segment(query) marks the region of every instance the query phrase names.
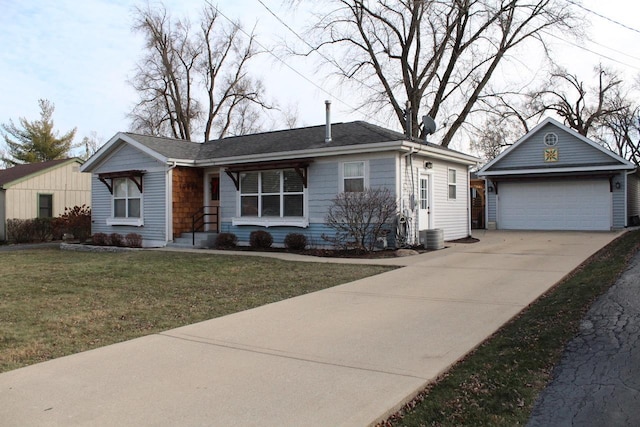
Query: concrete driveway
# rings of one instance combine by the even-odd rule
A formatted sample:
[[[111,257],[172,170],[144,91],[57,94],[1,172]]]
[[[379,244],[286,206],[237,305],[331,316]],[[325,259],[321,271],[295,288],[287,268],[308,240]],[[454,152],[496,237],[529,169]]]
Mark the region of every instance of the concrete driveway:
[[[615,238],[619,233],[540,232],[491,232],[477,233],[480,243],[453,245],[444,250],[380,263],[402,263],[404,268],[255,309],[19,369],[0,375],[0,419],[5,426],[141,425],[344,426],[365,426],[384,418],[599,249]]]

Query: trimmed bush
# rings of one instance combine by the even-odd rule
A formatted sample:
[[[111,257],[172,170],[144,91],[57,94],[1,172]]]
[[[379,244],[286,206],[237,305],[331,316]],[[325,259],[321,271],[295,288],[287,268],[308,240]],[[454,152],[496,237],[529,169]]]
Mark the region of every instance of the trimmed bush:
[[[219,233],[216,238],[215,243],[215,247],[219,249],[232,248],[236,248],[238,239],[236,235],[232,233]]]
[[[250,246],[255,249],[267,249],[271,247],[273,243],[273,239],[272,235],[268,232],[263,230],[257,230],[250,233]]]
[[[34,240],[39,242],[43,242],[51,240],[52,236],[52,218],[34,218],[32,221],[32,236]]]
[[[33,233],[32,220],[14,219],[7,219],[7,240],[16,243],[28,243],[33,241]]]
[[[94,233],[92,237],[92,241],[94,245],[103,246],[109,245],[110,241],[108,235],[104,233]]]
[[[123,236],[117,233],[111,233],[109,236],[110,245],[112,246],[116,246],[120,247],[124,246],[124,243]]]
[[[307,240],[305,235],[297,233],[290,233],[286,235],[284,241],[285,247],[291,250],[300,251],[304,250],[307,245]]]
[[[128,233],[125,237],[126,246],[134,248],[141,248],[143,239],[141,235],[137,233]]]

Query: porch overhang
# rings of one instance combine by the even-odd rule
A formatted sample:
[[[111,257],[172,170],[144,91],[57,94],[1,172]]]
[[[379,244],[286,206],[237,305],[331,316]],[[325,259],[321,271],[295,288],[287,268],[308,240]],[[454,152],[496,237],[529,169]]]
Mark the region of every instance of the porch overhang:
[[[136,185],[141,193],[143,192],[143,182],[142,178],[146,171],[142,170],[126,170],[128,171],[123,171],[104,173],[99,173],[98,178],[108,189],[111,194],[113,194],[113,179],[122,178],[128,178],[132,180]]]
[[[225,173],[232,179],[237,191],[239,189],[240,180],[239,175],[243,172],[253,172],[280,169],[293,169],[300,177],[305,188],[307,188],[308,182],[308,166],[314,161],[310,159],[298,159],[296,160],[291,160],[275,161],[255,163],[246,163],[233,165],[221,166],[225,169]]]

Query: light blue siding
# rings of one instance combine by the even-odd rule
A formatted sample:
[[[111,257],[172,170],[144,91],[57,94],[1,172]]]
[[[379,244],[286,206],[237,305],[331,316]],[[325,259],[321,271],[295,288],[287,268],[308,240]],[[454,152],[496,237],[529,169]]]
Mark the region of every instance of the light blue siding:
[[[92,178],[92,233],[103,233],[107,234],[116,233],[122,234],[135,233],[142,235],[145,245],[158,245],[167,241],[166,230],[166,191],[167,173],[163,165],[147,155],[128,145],[126,145],[113,155],[94,172]],[[106,220],[112,216],[112,196],[107,187],[98,180],[98,173],[123,171],[127,170],[150,170],[143,175],[143,211],[144,223],[143,227],[113,225],[107,225]]]
[[[159,162],[153,158],[131,146],[127,144],[125,144],[106,161],[93,171],[95,173],[101,173],[122,171],[131,170],[147,170],[165,166],[164,164]]]
[[[248,243],[250,233],[255,230],[262,229],[270,232],[274,238],[274,244],[283,244],[285,236],[290,233],[298,233],[306,235],[310,246],[325,246],[329,244],[321,238],[323,234],[333,234],[333,230],[324,225],[324,219],[333,199],[339,191],[340,161],[322,161],[311,163],[308,168],[307,209],[305,215],[309,220],[310,225],[305,228],[287,226],[283,227],[233,226],[231,221],[237,214],[238,195],[234,183],[225,173],[221,173],[220,195],[221,215],[222,219],[221,232],[231,232],[237,235],[240,242]],[[369,163],[369,186],[373,188],[385,187],[395,193],[395,157],[368,159],[364,157]]]
[[[557,127],[552,124],[547,124],[501,159],[489,169],[493,171],[539,168],[549,169],[563,167],[572,167],[604,165],[616,165],[620,164],[615,159],[603,152],[587,144],[571,133]],[[544,162],[544,150],[548,148],[556,148],[558,152],[558,162]],[[551,132],[558,136],[558,144],[554,147],[547,147],[544,143],[544,136]]]
[[[251,232],[258,230],[263,230],[268,232],[272,235],[274,247],[280,247],[284,246],[284,240],[287,234],[294,233],[305,235],[309,246],[314,247],[330,246],[332,245],[321,237],[325,235],[333,236],[334,230],[323,224],[313,223],[306,228],[290,227],[270,227],[268,228],[256,226],[233,226],[230,221],[221,223],[221,232],[228,232],[236,235],[240,245],[248,245]]]
[[[626,227],[627,211],[625,205],[626,195],[625,180],[623,174],[618,174],[613,179],[612,183],[619,182],[622,188],[618,189],[614,185],[612,189],[613,193],[612,203],[613,215],[612,217],[613,221],[613,229],[620,229]]]
[[[389,158],[375,159],[369,160],[369,184],[371,188],[378,188],[385,187],[395,194],[396,182],[396,160],[394,156]]]

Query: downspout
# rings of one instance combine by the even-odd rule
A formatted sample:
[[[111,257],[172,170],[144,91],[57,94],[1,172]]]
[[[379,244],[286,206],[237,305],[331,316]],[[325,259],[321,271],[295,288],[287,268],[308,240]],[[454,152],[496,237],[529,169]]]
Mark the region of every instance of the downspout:
[[[416,204],[415,197],[415,181],[414,177],[413,154],[420,152],[414,147],[412,147],[410,152],[404,156],[409,159],[409,165],[411,176],[411,181],[412,187],[411,185],[410,204],[411,216],[413,220],[415,213],[415,208]],[[418,237],[417,234],[417,229],[414,225],[412,232],[413,243],[415,243]]]
[[[177,162],[173,160],[173,164],[169,166],[166,172],[167,177],[166,180],[166,192],[165,201],[166,205],[165,207],[166,211],[165,220],[165,243],[169,241],[173,241],[173,224],[172,199],[173,191],[172,172],[177,166]]]

